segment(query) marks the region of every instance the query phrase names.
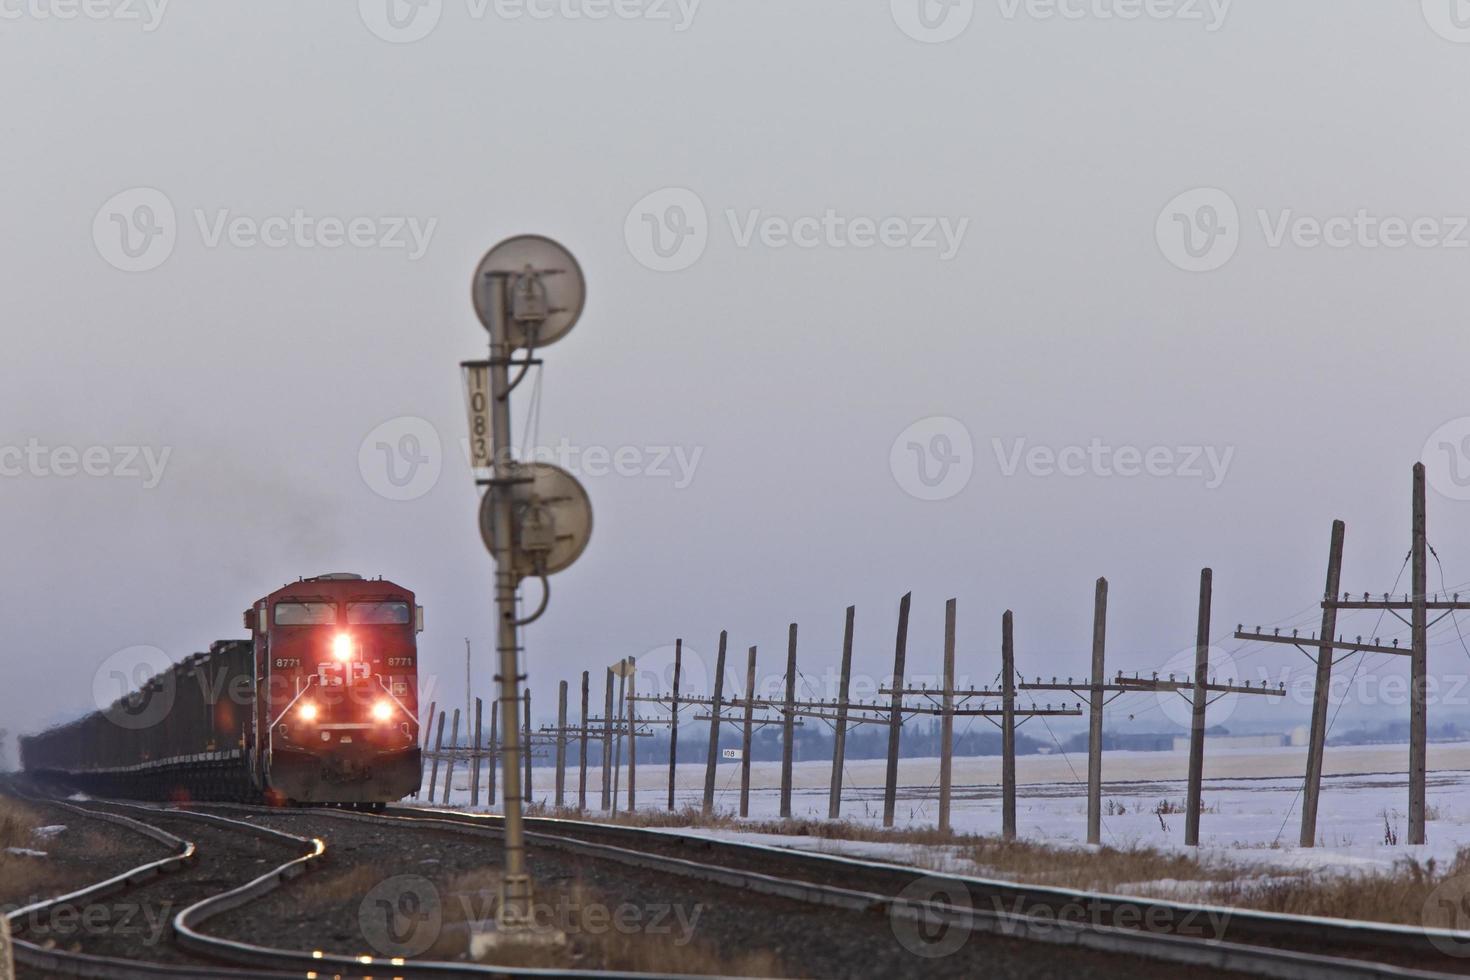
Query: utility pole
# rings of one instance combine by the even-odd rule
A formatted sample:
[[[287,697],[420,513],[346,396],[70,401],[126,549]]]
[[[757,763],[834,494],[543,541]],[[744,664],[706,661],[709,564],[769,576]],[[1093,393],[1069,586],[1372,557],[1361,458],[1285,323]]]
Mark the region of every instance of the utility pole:
[[[752,736],[754,716],[757,652],[757,647],[751,646],[748,652],[747,676],[744,700],[744,719],[741,764],[740,814],[743,819],[749,815],[749,806]],[[712,713],[717,716],[719,712],[717,706]]]
[[[629,737],[628,743],[629,751],[628,778],[628,810],[630,814],[636,811],[637,748],[636,687],[636,659],[629,657],[625,664],[628,694],[627,705],[627,721]]]
[[[1105,578],[1099,578],[1096,584],[1092,651],[1091,682],[1089,692],[1089,754],[1088,777],[1088,843],[1094,845],[1101,844],[1101,803],[1103,722],[1105,671],[1105,653],[1108,583]]]
[[[829,795],[828,820],[837,820],[840,816],[841,795],[845,760],[845,745],[848,720],[855,607],[850,605],[846,611],[839,689],[834,731],[834,753]]]
[[[900,746],[900,736],[903,719],[903,694],[909,613],[912,593],[907,593],[901,598],[895,646],[894,673],[891,699],[883,826],[890,829],[894,824],[896,805],[896,791]]]
[[[951,829],[951,806],[953,750],[956,624],[957,600],[951,599],[946,603],[943,660],[943,684],[941,724],[939,829],[941,833],[949,833]]]
[[[1410,657],[1410,734],[1407,844],[1416,845],[1426,842],[1427,720],[1427,628],[1458,611],[1470,610],[1470,601],[1463,601],[1458,593],[1447,598],[1428,594],[1426,511],[1425,468],[1421,462],[1413,467],[1412,492],[1411,546],[1406,560],[1412,564],[1411,594],[1398,598],[1385,593],[1377,600],[1364,592],[1359,600],[1344,592],[1339,599],[1342,540],[1342,521],[1334,523],[1332,549],[1329,555],[1328,593],[1322,601],[1323,623],[1321,636],[1266,634],[1258,626],[1253,633],[1237,628],[1236,639],[1291,644],[1316,659],[1317,672],[1313,717],[1304,790],[1304,805],[1300,843],[1311,847],[1315,841],[1327,720],[1327,693],[1333,665],[1350,654],[1375,653]],[[1381,644],[1376,637],[1366,642],[1361,635],[1351,640],[1336,634],[1336,614],[1344,610],[1373,610],[1390,613],[1411,629],[1410,647]],[[1431,610],[1440,613],[1431,624],[1427,616]],[[1333,661],[1339,651],[1344,656]]]
[[[1299,845],[1307,848],[1315,846],[1316,832],[1328,715],[1328,703],[1334,654],[1330,638],[1336,635],[1337,609],[1330,606],[1322,610],[1321,635],[1328,644],[1317,651],[1314,697],[1309,740]],[[1324,598],[1330,599],[1336,596],[1340,587],[1341,569],[1345,535],[1345,522],[1338,520],[1333,523]]]
[[[672,813],[675,809],[677,751],[679,727],[680,692],[682,661],[682,639],[676,639],[672,685],[671,713],[667,809]]]
[[[1427,553],[1425,471],[1424,463],[1418,463],[1413,469],[1411,655],[1411,711],[1410,730],[1409,845],[1426,844],[1427,707]]]
[[[717,761],[719,757],[720,717],[720,707],[722,702],[728,632],[722,631],[719,638],[716,671],[714,680],[713,701],[711,713],[707,760],[702,811],[705,816],[710,816],[713,812]]]
[[[1212,570],[1206,567],[1201,573],[1198,614],[1194,685],[1191,706],[1191,734],[1189,754],[1188,787],[1185,838],[1185,846],[1198,846],[1199,833],[1207,701],[1205,690],[1209,669],[1209,642],[1212,596]]]
[[[798,624],[792,623],[789,627],[787,668],[785,682],[785,705],[783,715],[783,747],[780,798],[780,817],[788,820],[792,814],[794,736]]]
[[[1016,694],[1014,657],[1013,614],[1009,609],[1003,614],[1002,647],[1002,754],[1003,839],[1012,841],[1017,835],[1016,818],[1015,698]]]
[[[447,806],[450,802],[457,751],[460,720],[460,710],[455,707],[453,715],[450,751],[447,761],[446,775],[442,803]]]
[[[579,734],[579,776],[577,813],[581,814],[585,812],[586,800],[589,736],[589,690],[590,676],[588,671],[584,671],[582,675],[581,692],[581,730]]]
[[[564,680],[559,682],[558,715],[558,729],[556,738],[555,761],[556,768],[555,787],[555,806],[558,811],[564,808],[567,736],[568,683]]]

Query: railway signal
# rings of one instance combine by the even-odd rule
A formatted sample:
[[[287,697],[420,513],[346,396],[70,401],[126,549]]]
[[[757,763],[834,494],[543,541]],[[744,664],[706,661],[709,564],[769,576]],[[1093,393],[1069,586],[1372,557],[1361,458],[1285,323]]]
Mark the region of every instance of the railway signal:
[[[489,335],[489,360],[463,364],[471,434],[471,462],[479,484],[487,488],[480,511],[480,530],[496,564],[497,652],[503,738],[504,822],[504,873],[497,922],[500,933],[522,939],[535,935],[530,882],[525,863],[521,758],[522,726],[516,723],[520,705],[519,629],[543,615],[551,595],[547,577],[570,566],[584,551],[592,529],[591,500],[574,476],[548,464],[527,465],[517,461],[511,442],[510,395],[532,368],[540,365],[535,352],[565,337],[579,321],[586,299],[585,278],[575,258],[559,244],[543,236],[523,235],[501,242],[483,258],[473,277],[472,294],[475,311]],[[520,583],[527,578],[539,578],[543,593],[538,609],[524,619],[516,612]]]

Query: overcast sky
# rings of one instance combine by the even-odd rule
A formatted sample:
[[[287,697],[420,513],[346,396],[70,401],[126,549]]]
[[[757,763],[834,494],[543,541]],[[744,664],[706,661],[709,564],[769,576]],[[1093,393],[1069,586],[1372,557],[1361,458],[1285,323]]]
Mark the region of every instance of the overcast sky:
[[[596,506],[596,534],[581,563],[555,579],[550,613],[527,633],[527,665],[541,715],[559,680],[684,639],[705,656],[728,628],[735,674],[758,643],[763,674],[781,674],[787,623],[801,623],[801,671],[817,679],[836,667],[844,606],[856,603],[858,672],[889,671],[898,596],[914,590],[910,670],[935,677],[946,598],[959,598],[960,674],[979,684],[997,675],[1001,612],[1016,611],[1018,664],[1027,675],[1085,673],[1095,577],[1111,579],[1109,668],[1155,670],[1193,643],[1199,568],[1215,568],[1215,635],[1239,622],[1315,624],[1332,518],[1348,521],[1344,587],[1388,591],[1409,547],[1410,466],[1430,462],[1429,529],[1450,586],[1469,580],[1470,410],[1465,378],[1470,36],[1445,2],[1020,1],[687,0],[364,0],[358,3],[0,0],[0,186],[5,349],[0,361],[0,534],[0,726],[27,732],[93,708],[95,673],[121,649],[152,645],[176,659],[240,631],[240,610],[296,576],[349,569],[416,589],[429,615],[421,652],[445,699],[461,697],[464,637],[474,638],[478,692],[490,696],[491,564],[478,536],[458,362],[485,354],[469,296],[471,273],[487,247],[522,231],[552,235],[578,255],[590,285],[586,314],[572,335],[545,351],[538,443],[568,447]],[[1238,675],[1290,680],[1310,665],[1292,648],[1244,647]],[[1470,658],[1447,621],[1431,651],[1432,672],[1463,684]],[[1117,706],[1153,727],[1168,725],[1156,700],[1140,695]],[[1241,708],[1240,719],[1304,716],[1292,704]],[[1376,613],[1344,618],[1345,632],[1373,632]],[[531,385],[516,393],[517,432],[529,416]],[[1430,720],[1463,719],[1470,692]]]

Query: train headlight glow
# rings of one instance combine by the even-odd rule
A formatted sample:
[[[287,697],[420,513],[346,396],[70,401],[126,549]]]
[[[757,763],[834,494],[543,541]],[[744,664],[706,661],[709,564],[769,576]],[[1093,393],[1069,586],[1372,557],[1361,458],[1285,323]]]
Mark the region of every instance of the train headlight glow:
[[[352,653],[352,645],[350,636],[344,633],[336,635],[333,641],[333,655],[337,660],[345,662],[351,659]]]
[[[375,721],[382,722],[387,722],[391,720],[392,716],[392,705],[387,701],[378,701],[373,706],[371,710],[372,717]]]
[[[307,703],[300,708],[299,715],[303,721],[311,722],[316,720],[319,713],[319,709],[315,704]]]

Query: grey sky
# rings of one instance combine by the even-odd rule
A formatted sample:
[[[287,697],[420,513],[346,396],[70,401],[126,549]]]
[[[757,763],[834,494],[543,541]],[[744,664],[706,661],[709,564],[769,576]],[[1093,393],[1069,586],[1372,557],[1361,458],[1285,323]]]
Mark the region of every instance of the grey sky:
[[[162,478],[5,475],[0,523],[8,557],[0,576],[0,719],[24,731],[91,709],[93,672],[115,650],[148,643],[179,657],[239,630],[245,605],[296,576],[350,568],[416,588],[429,612],[423,663],[458,698],[463,636],[475,637],[482,692],[489,694],[490,563],[476,533],[457,362],[484,352],[469,300],[470,272],[490,244],[528,230],[556,237],[578,254],[590,284],[588,312],[572,336],[547,351],[540,441],[598,448],[701,453],[687,488],[668,475],[585,477],[598,512],[594,542],[581,563],[556,579],[550,615],[528,633],[530,681],[544,710],[559,679],[685,638],[703,652],[726,627],[740,664],[751,643],[777,672],[788,621],[802,623],[802,669],[816,675],[836,660],[844,604],[857,603],[859,669],[887,670],[898,595],[915,590],[910,666],[934,673],[945,598],[959,596],[962,672],[986,682],[997,672],[1000,612],[1016,610],[1019,664],[1027,674],[1085,672],[1093,579],[1111,578],[1110,666],[1150,670],[1192,642],[1198,568],[1215,567],[1215,630],[1299,614],[1320,596],[1330,519],[1348,520],[1345,585],[1386,591],[1408,547],[1409,469],[1439,427],[1470,414],[1465,392],[1466,106],[1470,58],[1444,2],[1167,3],[1148,9],[1202,17],[1106,18],[1114,3],[1072,1],[1067,19],[1044,5],[978,2],[963,34],[939,44],[908,37],[887,2],[626,2],[604,20],[581,4],[543,3],[544,20],[467,0],[443,0],[434,30],[411,44],[376,37],[374,3],[170,3],[159,21],[55,17],[67,0],[0,0],[0,195],[9,233],[0,240],[0,287],[5,297],[3,446],[168,448]],[[1204,476],[1003,473],[1019,439],[1028,447],[1207,448],[1230,458],[1213,490]],[[403,416],[427,419],[444,443],[443,475],[417,500],[386,500],[363,478],[358,449],[377,425]],[[906,494],[889,463],[899,433],[932,416],[958,419],[973,441],[970,481],[942,502]],[[120,272],[106,255],[107,202],[138,187],[161,192],[176,212],[174,250],[151,272]],[[1166,204],[1195,188],[1218,188],[1238,210],[1234,255],[1213,272],[1182,271]],[[669,187],[691,190],[707,213],[705,252],[682,271],[652,271],[634,205]],[[250,229],[299,212],[314,222],[371,218],[359,246],[251,245]],[[1470,577],[1470,504],[1430,491],[1430,534],[1453,585]],[[1470,662],[1452,632],[1430,652],[1434,673],[1463,675]],[[1310,225],[1363,211],[1340,247],[1313,244]],[[781,228],[809,216],[826,223],[815,246],[781,245]],[[423,257],[389,246],[399,218],[429,230]],[[954,253],[911,245],[933,222],[935,240],[967,223]],[[1383,218],[1436,220],[1401,248]],[[892,219],[896,247],[861,240],[863,223]],[[1305,665],[1288,649],[1254,654],[1257,665]],[[1431,458],[1441,489],[1469,461]]]

